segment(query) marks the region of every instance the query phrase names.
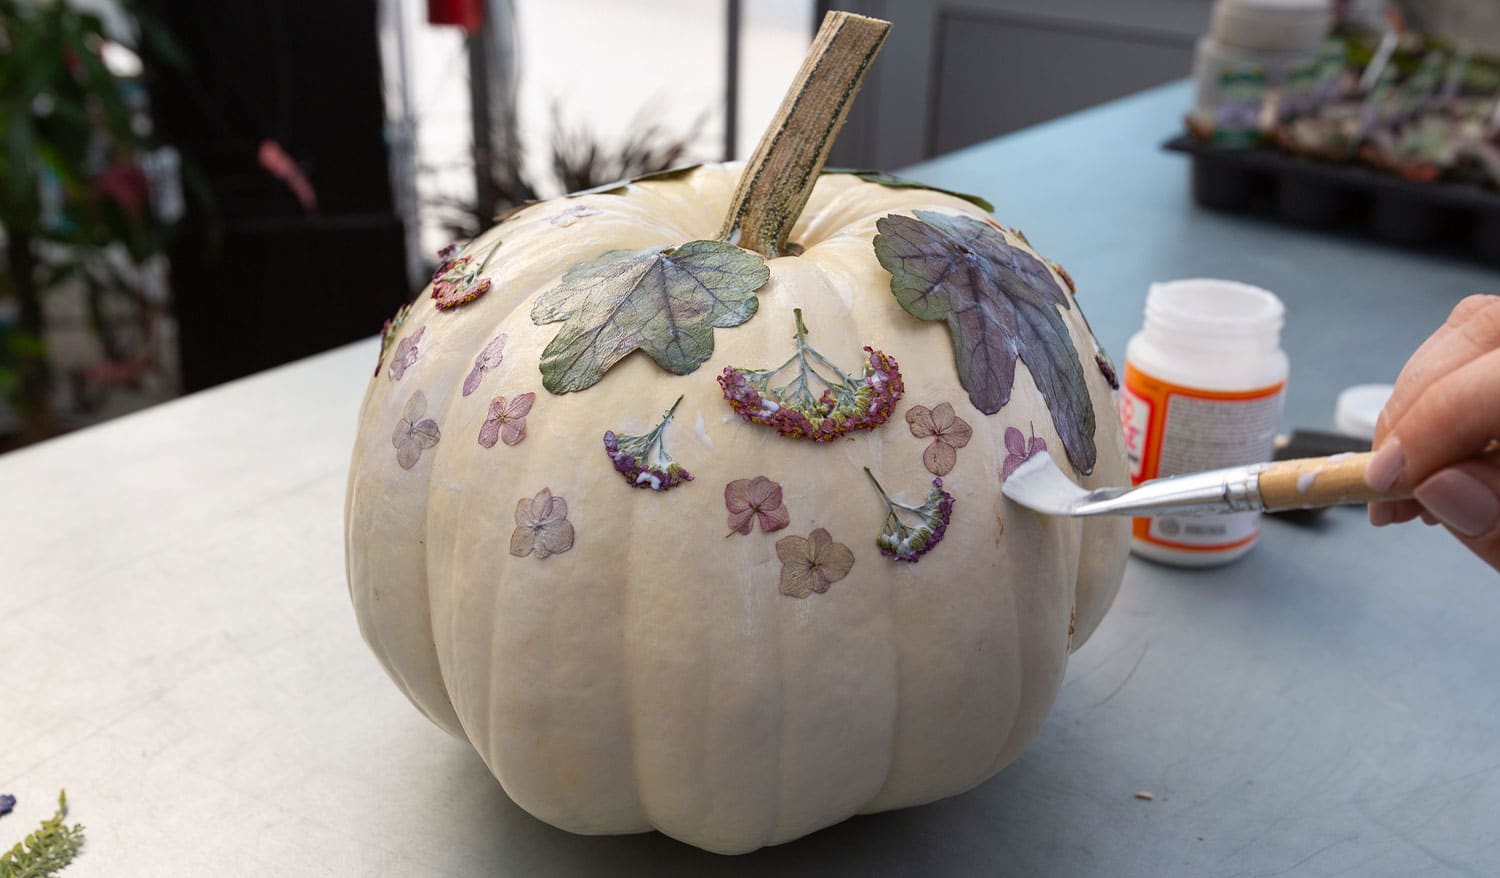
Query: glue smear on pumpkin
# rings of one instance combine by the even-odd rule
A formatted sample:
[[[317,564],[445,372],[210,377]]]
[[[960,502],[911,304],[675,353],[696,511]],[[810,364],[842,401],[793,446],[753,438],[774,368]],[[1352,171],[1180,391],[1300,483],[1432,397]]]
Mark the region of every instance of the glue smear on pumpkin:
[[[876,541],[881,553],[898,561],[915,562],[941,542],[951,519],[954,497],[942,489],[942,478],[934,478],[928,497],[920,506],[910,506],[893,501],[878,482],[869,468],[865,466],[864,470],[889,510]],[[907,523],[914,518],[915,524]]]
[[[862,376],[854,377],[845,373],[806,342],[808,331],[800,309],[794,309],[796,350],[788,360],[771,369],[755,370],[729,366],[718,379],[725,397],[736,413],[746,420],[775,428],[783,436],[827,442],[854,430],[873,430],[888,421],[905,389],[897,361],[885,354],[865,345],[868,356]],[[777,377],[784,373],[791,375],[782,384]],[[833,373],[826,377],[819,369]]]
[[[683,397],[679,396],[652,431],[644,435],[620,434],[607,430],[603,438],[604,447],[616,470],[633,487],[662,491],[668,490],[693,479],[691,474],[671,458],[665,447],[665,431]]]

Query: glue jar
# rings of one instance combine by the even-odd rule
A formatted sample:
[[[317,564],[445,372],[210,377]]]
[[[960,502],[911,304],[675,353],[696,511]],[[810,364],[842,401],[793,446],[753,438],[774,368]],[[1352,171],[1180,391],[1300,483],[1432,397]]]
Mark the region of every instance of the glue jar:
[[[1282,412],[1289,362],[1279,343],[1285,308],[1276,295],[1255,286],[1227,280],[1187,279],[1153,284],[1147,295],[1143,328],[1128,342],[1120,411],[1134,483],[1158,477],[1270,460]],[[1133,523],[1133,552],[1149,559],[1182,566],[1208,566],[1229,562],[1248,552],[1259,534],[1259,512],[1138,518]]]

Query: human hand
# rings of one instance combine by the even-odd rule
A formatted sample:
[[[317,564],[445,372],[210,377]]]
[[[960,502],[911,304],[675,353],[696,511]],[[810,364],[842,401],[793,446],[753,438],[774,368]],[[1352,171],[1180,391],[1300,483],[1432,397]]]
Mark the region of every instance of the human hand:
[[[1415,499],[1370,504],[1370,523],[1379,526],[1407,521],[1420,516],[1429,524],[1441,523],[1479,557],[1500,571],[1500,454],[1481,455],[1500,434],[1500,296],[1473,296],[1461,301],[1444,324],[1412,356],[1399,375],[1391,398],[1379,417],[1374,442],[1376,453],[1367,470],[1366,481],[1374,490],[1412,490]]]

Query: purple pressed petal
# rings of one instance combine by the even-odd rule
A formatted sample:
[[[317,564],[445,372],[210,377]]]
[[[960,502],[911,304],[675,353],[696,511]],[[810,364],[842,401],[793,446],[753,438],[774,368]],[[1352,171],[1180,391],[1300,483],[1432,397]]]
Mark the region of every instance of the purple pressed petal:
[[[1007,449],[1010,454],[1024,458],[1027,452],[1027,446],[1026,437],[1016,427],[1007,427],[1004,436],[1004,443]]]
[[[1046,442],[1043,438],[1033,436],[1030,441],[1029,449],[1027,455],[1029,457],[1043,451],[1047,450]]]
[[[478,444],[486,448],[491,448],[497,443],[500,433],[500,419],[492,417],[486,419],[482,426],[478,435]]]
[[[437,444],[440,438],[440,431],[437,422],[432,419],[425,419],[412,425],[412,438],[423,448],[430,448]]]
[[[748,498],[748,491],[751,481],[747,479],[738,479],[725,484],[724,495],[726,507],[730,513],[735,514],[751,511],[751,505]]]
[[[404,469],[409,470],[415,465],[421,456],[422,446],[414,437],[409,436],[406,440],[400,443],[397,448],[397,456],[398,464]]]
[[[402,418],[408,421],[414,423],[421,419],[426,410],[426,401],[425,394],[419,390],[413,393],[409,398],[403,409]]]
[[[1024,462],[1024,458],[1016,455],[1008,455],[1004,461],[1001,475],[1002,479],[1002,483],[1007,480],[1020,465]]]
[[[744,507],[738,510],[731,507],[728,516],[728,525],[731,532],[746,535],[750,533],[753,528],[752,521],[756,516],[756,511],[748,507]]]
[[[518,501],[514,514],[514,518],[517,528],[527,528],[536,523],[531,514],[531,506],[532,500],[528,498],[523,498]]]
[[[790,517],[789,512],[785,505],[778,503],[774,506],[769,508],[761,507],[756,513],[762,532],[771,532],[785,528],[790,524]]]
[[[409,439],[411,435],[411,422],[404,418],[399,420],[393,432],[392,441],[393,447],[400,448],[403,442]]]
[[[505,420],[500,432],[501,441],[508,446],[515,446],[526,438],[526,424],[524,418],[513,420]]]
[[[502,361],[507,338],[506,333],[501,333],[492,339],[485,347],[476,361],[476,365],[480,366],[483,371],[489,371],[500,365]]]
[[[749,504],[756,508],[765,508],[781,505],[782,501],[782,490],[779,484],[763,476],[759,476],[750,482],[746,494]]]
[[[462,396],[466,397],[472,394],[478,387],[483,376],[483,370],[480,364],[476,363],[466,377],[462,389]]]
[[[513,419],[520,419],[528,415],[532,408],[536,395],[533,391],[515,396],[505,409],[505,417]]]

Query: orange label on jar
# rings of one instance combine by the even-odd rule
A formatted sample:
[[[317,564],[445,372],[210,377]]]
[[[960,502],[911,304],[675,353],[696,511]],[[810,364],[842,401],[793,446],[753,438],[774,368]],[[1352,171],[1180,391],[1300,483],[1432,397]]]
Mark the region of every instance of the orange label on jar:
[[[1285,382],[1249,391],[1224,392],[1190,388],[1164,381],[1139,370],[1127,361],[1120,397],[1120,412],[1133,483],[1165,476],[1269,460],[1281,415]],[[1235,548],[1252,542],[1258,533],[1259,512],[1204,516],[1166,516],[1134,519],[1134,537],[1145,542],[1179,550],[1212,552]]]

